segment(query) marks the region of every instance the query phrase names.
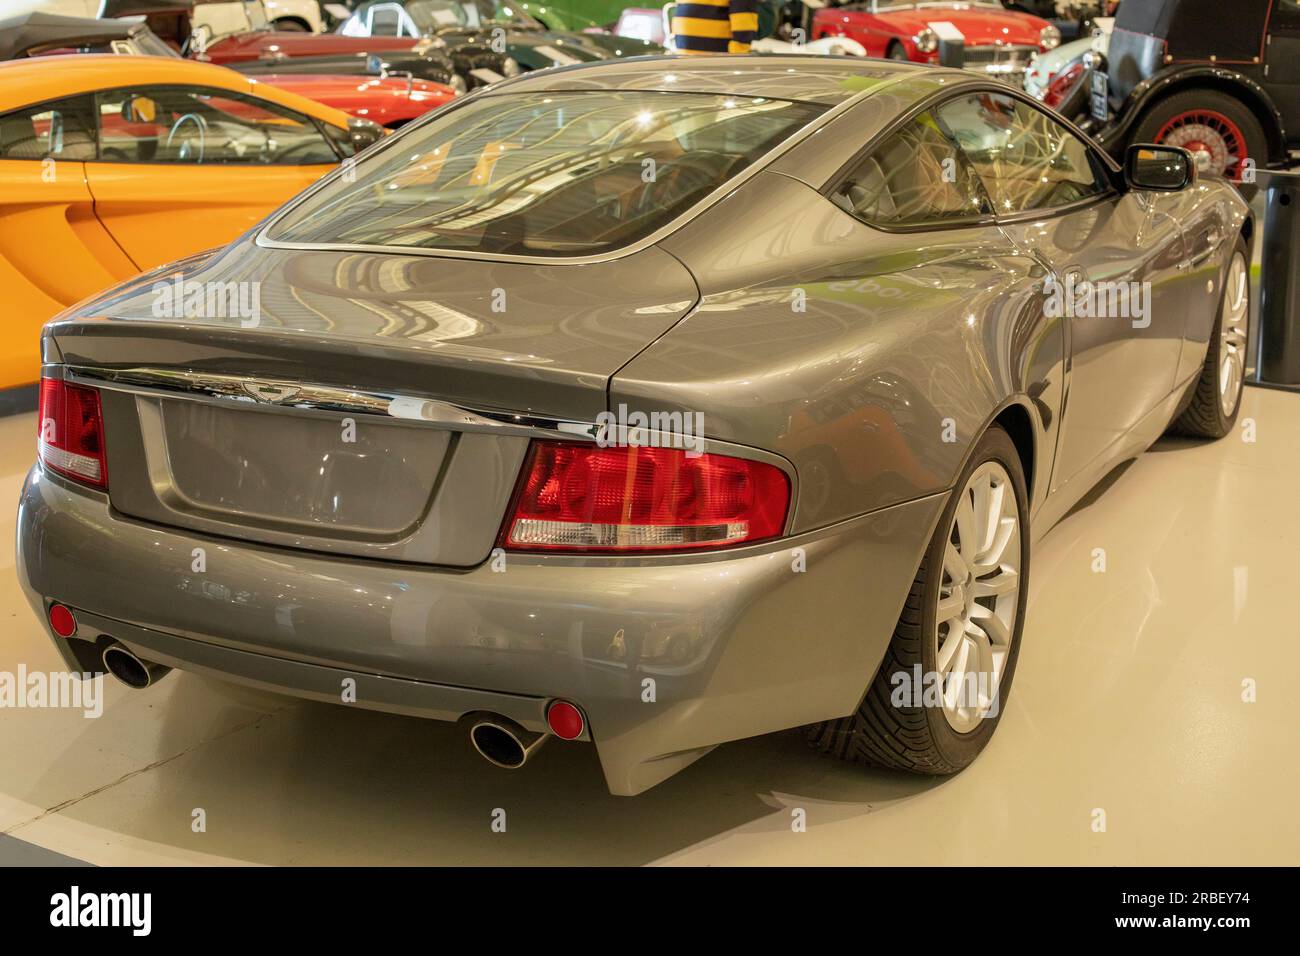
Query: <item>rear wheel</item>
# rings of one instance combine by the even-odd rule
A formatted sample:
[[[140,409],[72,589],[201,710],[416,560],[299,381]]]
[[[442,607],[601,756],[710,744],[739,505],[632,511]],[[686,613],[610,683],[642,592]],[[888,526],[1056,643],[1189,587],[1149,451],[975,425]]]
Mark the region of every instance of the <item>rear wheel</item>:
[[[1248,330],[1250,293],[1246,243],[1238,242],[1227,271],[1216,322],[1211,334],[1207,356],[1190,403],[1174,423],[1173,430],[1190,436],[1215,439],[1223,437],[1231,431],[1238,417],[1244,382]]]
[[[309,26],[301,20],[291,19],[277,19],[272,24],[275,30],[286,32],[311,32]]]
[[[952,774],[970,764],[991,738],[1008,695],[1018,653],[1029,568],[1028,500],[1022,466],[1015,445],[1001,428],[994,426],[982,437],[956,485],[916,575],[883,663],[854,714],[809,727],[809,741],[815,748],[844,759],[927,774]]]
[[[1243,192],[1253,192],[1256,187],[1241,182],[1247,159],[1260,168],[1267,163],[1268,144],[1264,130],[1255,114],[1239,100],[1215,90],[1196,89],[1180,92],[1159,101],[1147,111],[1134,130],[1132,142],[1164,144],[1188,149],[1196,159],[1200,170],[1223,175],[1243,187]]]
[[[886,58],[893,60],[900,60],[905,61],[909,59],[907,52],[903,45],[897,41],[892,41],[887,50]]]

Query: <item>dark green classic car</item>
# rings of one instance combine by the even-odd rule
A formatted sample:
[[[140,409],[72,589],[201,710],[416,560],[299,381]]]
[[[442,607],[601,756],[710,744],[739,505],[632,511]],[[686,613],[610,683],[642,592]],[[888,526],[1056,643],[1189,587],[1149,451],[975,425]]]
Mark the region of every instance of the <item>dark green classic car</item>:
[[[371,0],[358,5],[340,30],[351,36],[405,36],[463,40],[468,37],[490,44],[495,51],[506,54],[506,75],[529,70],[662,52],[657,44],[602,32],[583,32],[551,28],[520,7],[495,0]]]

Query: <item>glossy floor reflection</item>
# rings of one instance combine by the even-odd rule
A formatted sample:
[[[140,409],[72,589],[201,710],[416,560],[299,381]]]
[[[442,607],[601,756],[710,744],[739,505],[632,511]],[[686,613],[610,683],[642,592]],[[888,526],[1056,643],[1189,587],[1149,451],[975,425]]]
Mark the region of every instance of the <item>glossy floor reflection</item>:
[[[0,833],[91,863],[243,862],[260,864],[1025,863],[1138,864],[1300,862],[1300,828],[1294,808],[1300,780],[1296,714],[1300,712],[1300,636],[1295,609],[1300,586],[1300,395],[1248,388],[1243,416],[1255,422],[1254,444],[1235,436],[1212,445],[1166,440],[1112,479],[1036,546],[1025,642],[1010,705],[991,747],[965,773],[945,781],[866,771],[813,755],[794,732],[726,745],[641,798],[608,796],[591,749],[550,743],[524,772],[498,771],[467,752],[452,726],[270,696],[181,673],[139,694],[107,683],[103,717],[89,720],[74,711],[0,709]],[[56,668],[59,663],[20,595],[8,547],[0,574],[0,671]],[[13,506],[35,442],[32,415],[0,421],[0,533],[12,541]],[[807,832],[792,832],[792,809],[806,810]],[[506,810],[506,833],[490,829],[497,808]],[[1243,702],[1243,681],[1255,681],[1257,702]],[[207,832],[193,833],[192,818],[202,809]]]

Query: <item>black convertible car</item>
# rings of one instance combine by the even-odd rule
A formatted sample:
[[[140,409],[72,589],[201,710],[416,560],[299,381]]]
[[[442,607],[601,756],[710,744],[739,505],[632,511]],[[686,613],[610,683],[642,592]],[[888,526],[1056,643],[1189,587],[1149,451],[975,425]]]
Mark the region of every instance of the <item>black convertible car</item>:
[[[1291,149],[1300,148],[1300,2],[1294,0],[1149,0],[1123,0],[1105,58],[1092,54],[1078,82],[1087,84],[1087,96],[1076,97],[1080,113],[1088,114],[1099,140],[1116,157],[1132,142],[1152,142],[1182,147],[1192,152],[1202,170],[1223,174],[1240,183],[1253,181],[1253,169],[1285,163]]]

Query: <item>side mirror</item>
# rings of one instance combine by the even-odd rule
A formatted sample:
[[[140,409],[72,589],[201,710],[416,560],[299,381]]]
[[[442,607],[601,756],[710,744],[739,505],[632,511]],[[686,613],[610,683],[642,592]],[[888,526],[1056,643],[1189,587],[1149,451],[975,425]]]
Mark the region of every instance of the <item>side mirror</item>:
[[[349,135],[354,155],[387,136],[387,131],[378,124],[372,121],[356,117],[349,117],[348,122]]]
[[[1134,144],[1127,149],[1125,160],[1125,177],[1128,184],[1135,189],[1162,191],[1181,191],[1196,182],[1196,163],[1191,153],[1183,148],[1145,144]]]

